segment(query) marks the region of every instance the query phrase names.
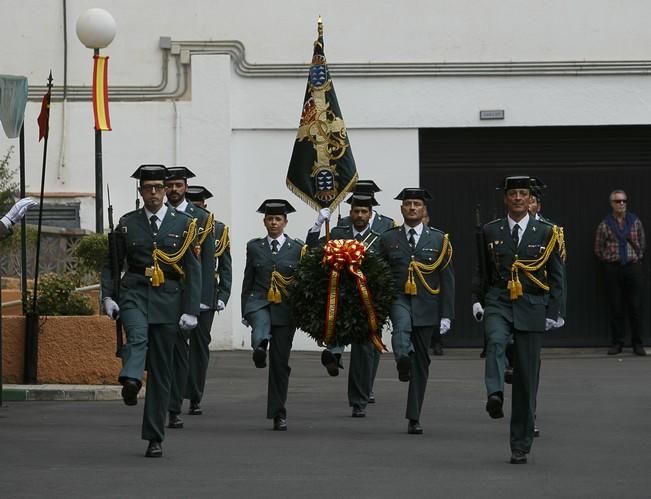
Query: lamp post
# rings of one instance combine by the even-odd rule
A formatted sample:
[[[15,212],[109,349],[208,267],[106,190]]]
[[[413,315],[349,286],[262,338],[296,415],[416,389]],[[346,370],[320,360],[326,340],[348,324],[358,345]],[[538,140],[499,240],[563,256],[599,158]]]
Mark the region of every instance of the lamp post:
[[[91,8],[83,13],[77,20],[76,29],[77,35],[80,41],[87,47],[93,49],[95,56],[99,56],[100,49],[107,47],[114,39],[116,32],[116,24],[114,19],[110,13],[105,10],[97,8]],[[103,233],[103,191],[102,168],[102,147],[101,130],[95,128],[95,179],[96,233]]]

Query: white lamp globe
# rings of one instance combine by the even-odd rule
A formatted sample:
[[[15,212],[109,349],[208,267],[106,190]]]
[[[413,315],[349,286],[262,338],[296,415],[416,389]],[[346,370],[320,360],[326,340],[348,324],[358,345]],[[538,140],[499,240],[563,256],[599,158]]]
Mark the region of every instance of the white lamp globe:
[[[79,39],[86,47],[93,49],[99,49],[107,47],[113,40],[116,34],[116,23],[112,15],[104,9],[96,8],[91,8],[81,14],[76,23],[76,32]]]

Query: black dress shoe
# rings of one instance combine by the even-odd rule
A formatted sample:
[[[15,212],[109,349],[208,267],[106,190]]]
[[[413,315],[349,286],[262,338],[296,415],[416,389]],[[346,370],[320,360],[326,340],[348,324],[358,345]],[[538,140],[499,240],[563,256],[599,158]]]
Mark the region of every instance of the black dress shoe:
[[[486,350],[484,347],[480,353],[480,356],[479,357],[483,359],[484,358],[486,358]]]
[[[495,394],[491,394],[488,398],[486,405],[486,410],[491,418],[496,419],[504,417],[503,408],[503,400],[499,395]]]
[[[325,367],[327,371],[330,376],[338,376],[339,372],[339,361],[336,356],[331,351],[326,349],[322,351],[321,358],[321,364]]]
[[[160,458],[163,454],[162,449],[161,442],[155,441],[156,440],[151,440],[145,453],[145,457]]]
[[[408,427],[408,434],[418,435],[423,434],[423,429],[418,420],[409,420]]]
[[[376,402],[376,400],[373,392],[371,392],[369,396],[368,403],[371,404],[375,404]]]
[[[366,413],[364,409],[356,407],[354,407],[352,411],[352,417],[355,418],[364,418],[366,415]]]
[[[518,450],[514,450],[511,455],[510,462],[512,464],[526,464],[527,462],[527,454],[523,451]]]
[[[256,368],[265,368],[267,364],[266,363],[266,358],[267,354],[265,349],[261,347],[255,347],[252,357]]]
[[[141,387],[140,381],[132,378],[127,378],[122,381],[123,386],[121,391],[121,395],[124,401],[125,405],[132,406],[137,405],[137,399],[138,393]]]
[[[637,355],[642,356],[646,356],[647,354],[644,347],[640,344],[637,344],[633,346],[633,352]]]
[[[182,429],[184,425],[183,421],[179,414],[170,412],[169,414],[168,423],[168,428],[177,429]]]
[[[286,418],[285,418],[281,416],[277,416],[273,418],[273,430],[276,431],[287,431],[287,425]]]
[[[443,355],[443,351],[441,343],[435,343],[432,348],[432,354],[436,356],[441,356]]]
[[[618,354],[622,352],[622,346],[617,344],[618,345],[612,345],[608,350],[608,355],[614,355]]]
[[[513,374],[513,368],[511,367],[506,367],[504,373],[504,382],[508,384],[512,384]]]
[[[197,402],[191,401],[188,413],[190,415],[200,415],[202,414],[202,410],[200,406],[199,402]]]
[[[407,356],[403,356],[398,359],[396,366],[398,371],[398,377],[401,382],[406,382],[410,381],[411,359]]]
[[[536,425],[534,428],[534,437],[539,437],[540,435],[540,431],[538,427]]]

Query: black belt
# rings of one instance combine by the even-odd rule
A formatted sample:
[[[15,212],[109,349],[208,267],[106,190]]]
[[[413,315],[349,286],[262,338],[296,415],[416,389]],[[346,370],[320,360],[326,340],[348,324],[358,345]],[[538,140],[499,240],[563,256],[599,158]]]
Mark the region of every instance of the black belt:
[[[151,269],[151,267],[137,266],[128,266],[128,272],[137,274],[142,275],[147,275],[146,271]],[[181,275],[163,270],[163,273],[166,279],[174,280],[177,281],[181,280]]]

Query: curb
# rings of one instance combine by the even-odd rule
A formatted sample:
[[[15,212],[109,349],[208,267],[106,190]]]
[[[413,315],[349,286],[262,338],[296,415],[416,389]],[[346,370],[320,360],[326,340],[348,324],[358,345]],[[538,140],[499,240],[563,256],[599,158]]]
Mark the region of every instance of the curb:
[[[36,385],[19,385],[5,384],[2,391],[3,401],[99,401],[122,400],[121,393],[121,386],[117,385],[68,385],[58,384]],[[144,389],[139,394],[139,398],[144,398]]]

